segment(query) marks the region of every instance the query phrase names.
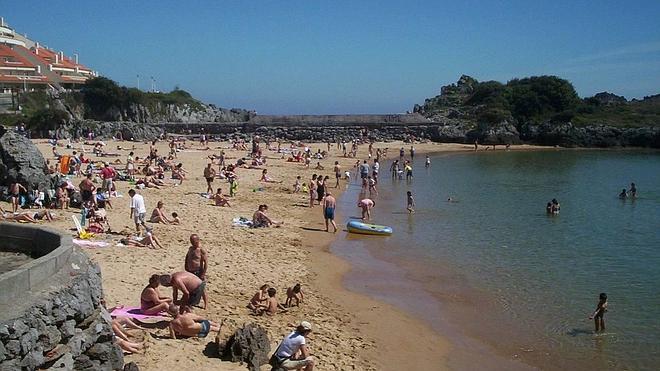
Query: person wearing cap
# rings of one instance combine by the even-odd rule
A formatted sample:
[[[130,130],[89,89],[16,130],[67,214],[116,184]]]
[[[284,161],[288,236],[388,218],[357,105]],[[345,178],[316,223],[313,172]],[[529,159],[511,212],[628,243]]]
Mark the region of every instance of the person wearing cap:
[[[314,369],[315,361],[314,357],[312,357],[306,344],[306,337],[312,332],[312,325],[306,321],[302,321],[296,328],[296,329],[284,338],[272,356],[269,363],[275,369],[294,370],[311,371]]]

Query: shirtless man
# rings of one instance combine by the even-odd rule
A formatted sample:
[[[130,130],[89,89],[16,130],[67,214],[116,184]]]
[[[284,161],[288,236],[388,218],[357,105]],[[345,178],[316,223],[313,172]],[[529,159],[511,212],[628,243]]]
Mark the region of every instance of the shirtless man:
[[[258,305],[256,311],[255,309],[255,314],[260,315],[265,315],[272,316],[276,314],[278,309],[280,309],[284,312],[287,312],[287,309],[279,303],[275,297],[276,293],[276,289],[271,287],[267,292],[269,297],[264,304]]]
[[[337,233],[337,228],[336,224],[334,220],[336,204],[336,200],[330,192],[326,192],[326,196],[324,198],[322,203],[325,221],[326,232],[329,232],[329,224],[331,223],[334,229],[333,233]]]
[[[93,192],[97,188],[92,181],[92,174],[90,173],[83,179],[79,185],[80,190],[83,203],[84,202],[90,201],[94,202]]]
[[[203,173],[205,180],[206,178],[207,186],[207,191],[205,191],[209,194],[212,194],[213,192],[212,184],[214,179],[216,175],[216,171],[212,167],[213,163],[208,163],[206,168],[205,168]]]
[[[232,206],[229,203],[227,198],[222,195],[222,189],[218,188],[216,193],[213,195],[213,199],[215,203],[215,206],[228,207]]]
[[[19,203],[19,198],[20,192],[21,190],[25,192],[27,192],[27,190],[24,186],[17,182],[18,183],[15,183],[11,184],[10,189],[12,208],[12,212],[15,213],[18,211]]]
[[[219,333],[223,323],[218,324],[202,317],[191,312],[185,306],[179,307],[175,305],[170,305],[167,312],[175,318],[170,322],[169,327],[171,337],[175,340],[177,335],[181,336],[205,338],[211,330]]]
[[[342,175],[341,167],[338,161],[335,161],[334,170],[336,178],[336,183],[335,188],[338,188],[340,184],[341,175]]]
[[[199,304],[201,299],[204,299],[203,309],[207,309],[207,304],[205,292],[205,287],[206,283],[198,277],[192,273],[184,271],[171,274],[172,275],[166,274],[160,276],[160,284],[167,287],[172,287],[173,291],[173,301],[180,304],[192,306]],[[178,292],[181,291],[182,295],[181,300],[178,300]]]
[[[190,237],[191,246],[190,246],[185,258],[185,271],[192,273],[204,281],[206,277],[207,265],[207,253],[200,245],[200,240],[198,234],[192,234]]]
[[[170,297],[161,296],[158,291],[159,283],[159,274],[154,274],[149,278],[149,283],[143,290],[140,297],[141,309],[141,313],[148,315],[154,315],[167,310],[172,301]]]
[[[371,214],[370,210],[374,207],[375,207],[375,203],[372,199],[366,198],[360,201],[359,201],[357,206],[361,208],[362,210],[362,220],[370,220],[371,216]]]

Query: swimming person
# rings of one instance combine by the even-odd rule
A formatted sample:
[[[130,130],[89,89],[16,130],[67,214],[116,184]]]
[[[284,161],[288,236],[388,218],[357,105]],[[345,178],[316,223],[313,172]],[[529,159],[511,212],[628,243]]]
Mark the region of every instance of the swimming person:
[[[636,198],[637,194],[637,191],[635,183],[633,183],[635,182],[631,183],[629,193],[630,197],[635,198]]]
[[[409,213],[413,213],[415,212],[414,208],[415,206],[415,202],[411,191],[407,191],[407,211],[408,209]]]
[[[607,310],[607,293],[600,293],[599,297],[599,301],[597,305],[596,309],[593,313],[589,318],[590,320],[593,319],[595,320],[595,330],[596,332],[600,331],[604,331],[605,329],[604,315]]]
[[[552,204],[552,210],[553,214],[559,214],[560,209],[560,205],[556,198],[554,198],[551,200]]]
[[[618,197],[622,199],[626,199],[628,195],[627,191],[624,187]]]
[[[334,222],[336,204],[336,200],[328,190],[323,200],[323,209],[325,222],[326,232],[329,232],[329,224],[333,224],[332,225],[334,229],[333,233],[337,233],[337,227],[335,221]]]

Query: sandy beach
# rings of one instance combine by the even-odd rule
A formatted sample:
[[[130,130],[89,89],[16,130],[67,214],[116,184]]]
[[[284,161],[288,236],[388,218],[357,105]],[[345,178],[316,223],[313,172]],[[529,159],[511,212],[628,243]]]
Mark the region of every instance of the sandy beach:
[[[245,151],[230,150],[228,143],[210,142],[210,150],[202,150],[199,143],[187,142],[188,149],[179,152],[177,159],[189,173],[181,186],[174,186],[178,181],[166,179],[169,185],[159,189],[140,190],[146,201],[149,216],[158,201],[163,201],[167,212],[178,212],[182,225],[151,224],[165,249],[155,249],[114,246],[122,236],[118,234],[100,234],[94,239],[112,242],[110,247],[84,249],[102,268],[105,297],[108,305],[139,305],[139,295],[151,274],[182,271],[190,234],[197,233],[208,254],[209,263],[207,289],[210,304],[206,310],[195,308],[195,312],[213,320],[228,319],[221,337],[228,337],[238,325],[247,322],[257,322],[270,332],[272,349],[291,328],[288,324],[306,320],[313,324],[314,330],[309,341],[311,352],[318,360],[318,370],[384,370],[405,368],[442,370],[446,368],[446,355],[451,349],[450,342],[428,328],[420,321],[388,305],[344,289],[340,281],[350,265],[327,252],[334,234],[324,232],[320,206],[309,209],[307,193],[291,193],[296,176],[301,176],[303,182],[308,182],[312,174],[332,175],[333,162],[339,161],[343,170],[353,170],[354,158],[344,158],[333,143],[329,156],[320,161],[325,170],[314,170],[315,160],[309,170],[300,163],[290,162],[274,151],[266,151],[268,175],[278,183],[260,183],[261,169],[238,169],[239,185],[238,194],[230,199],[231,207],[217,207],[201,195],[207,188],[202,172],[209,160],[207,156],[226,150],[228,163],[245,155]],[[245,366],[221,361],[206,350],[213,338],[176,340],[170,339],[167,329],[153,328],[147,334],[133,333],[136,337],[145,339],[147,347],[144,353],[125,356],[126,362],[135,361],[143,370],[157,370],[178,367],[197,369],[242,370]],[[254,317],[245,306],[260,285],[267,283],[278,290],[277,297],[282,303],[286,297],[286,288],[300,282],[306,298],[303,305],[272,317]],[[113,232],[130,233],[135,229],[129,215],[129,182],[116,182],[121,197],[112,199],[112,208],[108,213]],[[270,218],[284,223],[281,227],[256,229],[232,227],[232,219],[241,216],[250,218],[259,204],[268,204]],[[120,153],[120,157],[92,158],[101,161],[125,160],[130,148],[140,157],[148,155],[149,144],[125,142],[110,142],[107,151]],[[427,143],[414,145],[418,152],[471,151],[474,146]],[[79,217],[80,209],[56,210],[59,218],[50,225],[74,233],[71,215]],[[389,148],[388,158],[394,157],[402,143],[378,143],[374,148]],[[50,146],[42,142],[36,143],[46,158],[53,162]],[[214,188],[221,187],[228,194],[228,183],[216,178]],[[168,153],[167,142],[158,142],[158,153]],[[359,149],[358,159],[366,158],[367,145]],[[313,150],[326,149],[326,144],[309,145]],[[171,290],[161,287],[160,294],[171,295]],[[71,153],[72,149],[59,148],[60,153]],[[336,196],[342,189],[329,188]],[[82,178],[76,178],[72,181],[77,185]],[[521,146],[512,149],[526,149],[531,147]],[[118,170],[126,165],[116,163]]]

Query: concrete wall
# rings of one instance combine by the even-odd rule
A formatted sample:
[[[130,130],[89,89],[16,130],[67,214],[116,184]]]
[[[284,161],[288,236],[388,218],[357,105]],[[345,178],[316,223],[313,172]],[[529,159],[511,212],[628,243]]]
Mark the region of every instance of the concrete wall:
[[[0,237],[3,241],[3,249],[32,254],[36,259],[14,270],[0,276],[0,371],[11,370],[117,370],[123,367],[123,354],[114,342],[109,315],[100,303],[103,294],[100,268],[95,264],[78,248],[72,245],[70,237],[53,230],[14,223],[0,223]]]
[[[38,287],[58,271],[66,264],[71,253],[72,247],[71,237],[60,234],[53,230],[14,223],[2,222],[0,226],[0,235],[2,239],[2,250],[7,251],[15,251],[31,256],[34,260],[12,271],[0,275],[0,304],[6,304],[22,296],[27,292]]]

